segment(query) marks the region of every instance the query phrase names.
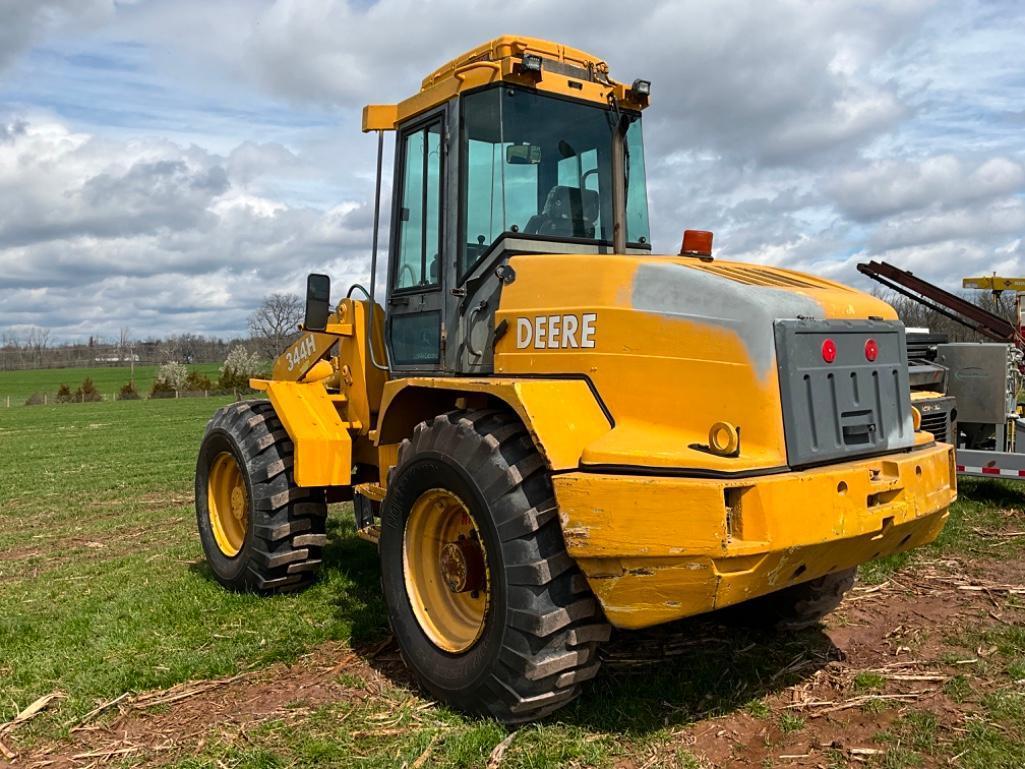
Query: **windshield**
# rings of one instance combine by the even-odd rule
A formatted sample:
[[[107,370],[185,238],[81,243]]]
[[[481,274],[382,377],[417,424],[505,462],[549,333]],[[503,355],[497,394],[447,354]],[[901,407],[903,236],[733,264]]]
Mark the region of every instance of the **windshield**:
[[[462,99],[461,142],[463,152],[460,274],[464,274],[503,232],[611,243],[613,222],[612,159],[613,115],[606,109],[504,86],[467,95]],[[644,247],[649,241],[648,217],[640,115],[630,115],[632,121],[627,132],[627,241]]]

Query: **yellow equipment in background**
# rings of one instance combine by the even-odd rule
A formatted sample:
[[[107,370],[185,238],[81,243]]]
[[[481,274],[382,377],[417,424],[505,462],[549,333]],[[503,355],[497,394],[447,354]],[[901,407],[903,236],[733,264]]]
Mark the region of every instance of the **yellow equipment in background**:
[[[997,296],[1008,290],[1014,292],[1015,304],[1015,341],[1018,347],[1022,348],[1025,337],[1022,332],[1023,325],[1022,314],[1022,294],[1025,290],[1025,277],[1000,277],[995,275],[980,277],[969,277],[963,278],[962,284],[964,288],[986,290]]]
[[[1021,291],[1025,290],[1025,278],[1010,278],[993,276],[973,277],[969,277],[963,278],[962,284],[964,288],[980,289],[998,293],[1006,290]]]
[[[532,38],[501,37],[459,57],[425,78],[419,93],[397,104],[366,107],[363,130],[378,132],[378,205],[384,132],[396,132],[395,170],[385,306],[375,303],[377,229],[369,290],[356,286],[333,305],[327,276],[310,275],[305,325],[267,379],[251,383],[268,397],[219,410],[208,427],[196,471],[197,518],[211,569],[227,587],[270,593],[299,589],[313,580],[321,559],[328,502],[352,500],[358,534],[378,544],[390,623],[404,658],[433,697],[510,722],[539,718],[566,704],[599,669],[598,648],[613,627],[640,628],[744,602],[747,616],[790,628],[811,625],[838,604],[861,562],[928,543],[941,531],[956,490],[952,449],[920,431],[910,399],[903,327],[885,302],[831,281],[773,267],[712,260],[709,234],[689,232],[679,255],[653,255],[648,224],[641,116],[649,101],[650,82],[615,82],[603,61],[580,50]]]

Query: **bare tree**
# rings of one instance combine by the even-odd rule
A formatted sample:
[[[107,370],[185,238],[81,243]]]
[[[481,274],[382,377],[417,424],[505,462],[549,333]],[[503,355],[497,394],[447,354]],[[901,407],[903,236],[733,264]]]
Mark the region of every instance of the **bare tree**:
[[[50,334],[50,330],[34,326],[27,333],[25,346],[32,351],[37,365],[41,367],[45,349],[48,345]]]
[[[298,327],[302,320],[304,311],[304,301],[296,294],[275,293],[265,297],[260,307],[249,317],[249,327],[252,340],[261,356],[272,359],[279,355],[298,335]]]
[[[132,348],[131,331],[129,327],[122,327],[120,330],[119,340],[117,344],[118,352],[122,360],[127,360],[130,353],[130,349]]]
[[[6,350],[18,350],[21,346],[20,340],[18,335],[12,331],[4,331],[0,337],[0,347]]]
[[[162,362],[180,362],[188,364],[196,361],[201,349],[207,344],[207,340],[202,336],[187,332],[181,334],[168,336],[164,341],[159,343],[158,350]]]
[[[876,289],[872,293],[888,302],[895,310],[903,323],[910,328],[928,328],[931,333],[945,335],[950,342],[983,342],[992,340],[943,314],[908,297],[893,291]],[[1007,291],[997,294],[981,291],[966,290],[955,293],[961,298],[1003,318],[1016,325],[1014,291]]]

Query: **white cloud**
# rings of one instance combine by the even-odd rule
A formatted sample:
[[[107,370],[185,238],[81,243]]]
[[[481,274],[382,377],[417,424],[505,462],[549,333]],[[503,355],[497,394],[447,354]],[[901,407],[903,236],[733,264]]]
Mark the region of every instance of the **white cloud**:
[[[925,208],[932,205],[942,206],[1012,194],[1025,188],[1025,164],[1006,157],[991,157],[972,161],[945,154],[917,161],[895,160],[878,161],[864,167],[853,168],[839,175],[829,186],[830,192],[843,213],[858,220],[871,220],[897,213]]]
[[[994,237],[1009,236],[1025,231],[1025,200],[1010,198],[991,203],[985,206],[969,208],[964,207],[951,210],[920,215],[916,214],[896,216],[889,219],[875,231],[871,239],[871,245],[878,252],[911,246],[923,246],[939,242],[976,239],[981,243],[991,243]]]
[[[130,4],[91,0],[79,2],[18,3],[0,33],[0,69],[33,44],[46,44],[50,82],[33,100],[34,60],[17,69],[17,97],[0,122],[0,326],[37,322],[66,335],[113,332],[122,324],[153,331],[242,332],[246,313],[268,290],[299,290],[305,271],[329,270],[338,284],[364,277],[370,238],[374,139],[358,135],[359,109],[366,102],[396,101],[415,92],[424,76],[451,57],[505,31],[533,32],[604,56],[618,79],[651,78],[654,104],[646,115],[646,159],[655,248],[674,252],[684,227],[713,229],[719,256],[804,268],[856,283],[855,261],[882,257],[952,285],[965,272],[1024,269],[1025,119],[1023,111],[1025,51],[1015,33],[1025,18],[1020,2],[984,0],[839,0],[830,3],[655,0],[633,9],[608,0],[565,0],[555,11],[549,2],[381,0],[370,5],[339,0],[195,0]],[[81,94],[62,113],[60,73],[100,97],[95,112]],[[124,69],[83,69],[74,53],[103,53]]]
[[[61,123],[41,118],[8,125],[0,149],[0,273],[3,277],[0,327],[29,324],[44,325],[67,337],[82,333],[111,333],[120,326],[146,327],[156,333],[188,330],[235,334],[245,327],[245,316],[269,290],[298,290],[305,272],[330,265],[341,278],[364,279],[368,219],[360,202],[343,203],[325,212],[247,193],[232,175],[234,169],[249,183],[260,180],[259,164],[232,162],[253,149],[244,145],[226,157],[164,141],[116,142],[74,132]],[[274,151],[269,171],[279,172],[291,153]]]
[[[47,34],[61,31],[72,25],[90,27],[112,18],[115,6],[114,0],[1,0],[0,9],[0,70],[9,65],[17,55]]]

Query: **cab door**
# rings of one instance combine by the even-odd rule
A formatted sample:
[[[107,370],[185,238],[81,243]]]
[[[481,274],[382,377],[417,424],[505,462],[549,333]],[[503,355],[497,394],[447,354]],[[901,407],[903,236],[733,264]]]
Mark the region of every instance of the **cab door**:
[[[433,371],[442,366],[444,330],[443,313],[443,210],[446,144],[444,108],[399,131],[398,135],[395,191],[397,203],[393,208],[388,304],[386,331],[392,369],[399,371]]]

